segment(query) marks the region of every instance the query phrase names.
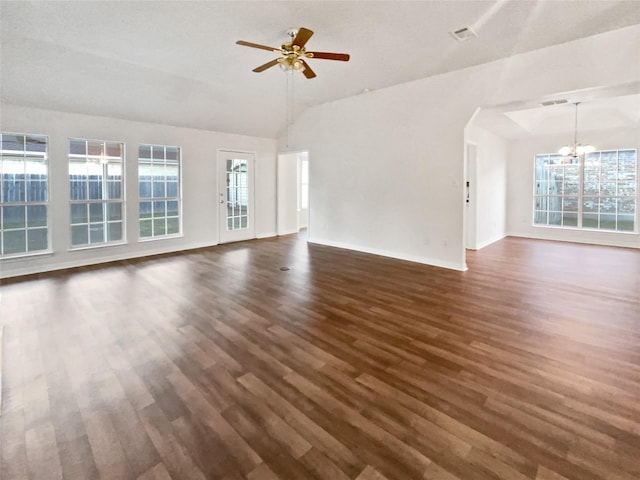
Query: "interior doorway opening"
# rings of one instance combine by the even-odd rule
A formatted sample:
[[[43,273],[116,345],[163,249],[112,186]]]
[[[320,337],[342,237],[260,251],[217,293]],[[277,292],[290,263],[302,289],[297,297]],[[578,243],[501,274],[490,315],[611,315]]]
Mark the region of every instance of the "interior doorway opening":
[[[282,153],[278,154],[277,173],[277,235],[283,235],[295,233],[309,227],[309,153],[304,151]]]

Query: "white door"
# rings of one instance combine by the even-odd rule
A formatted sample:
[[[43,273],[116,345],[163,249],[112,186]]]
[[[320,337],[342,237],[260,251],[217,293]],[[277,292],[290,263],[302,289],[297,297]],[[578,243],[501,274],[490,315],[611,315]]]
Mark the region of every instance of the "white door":
[[[251,239],[255,238],[254,219],[254,155],[250,153],[227,151],[220,150],[218,154],[218,172],[219,184],[218,193],[219,215],[219,243],[231,242]]]

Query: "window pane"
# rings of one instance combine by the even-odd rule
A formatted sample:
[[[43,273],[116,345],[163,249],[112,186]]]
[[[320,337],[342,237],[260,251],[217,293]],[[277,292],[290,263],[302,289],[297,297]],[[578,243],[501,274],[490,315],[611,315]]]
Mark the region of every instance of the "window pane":
[[[150,159],[151,157],[151,147],[147,145],[141,145],[140,147],[139,145],[139,150],[138,154],[139,158]]]
[[[43,205],[37,205],[35,206],[27,206],[27,226],[30,227],[46,226],[47,222],[47,217],[46,219],[47,211],[47,207]]]
[[[618,230],[621,231],[634,231],[634,220],[635,220],[633,215],[619,215],[618,218]]]
[[[549,213],[549,217],[548,224],[551,225],[561,225],[562,223],[562,216],[561,212],[557,211],[550,211]]]
[[[153,159],[164,159],[164,147],[160,146],[153,146]]]
[[[153,185],[153,196],[156,197],[161,197],[161,198],[165,197],[165,183],[163,182],[154,182]]]
[[[47,138],[45,137],[29,135],[25,137],[25,141],[26,151],[33,152],[46,152]]]
[[[78,225],[76,226],[72,226],[71,231],[71,240],[73,246],[82,245],[88,244],[89,240],[88,235],[88,229],[87,225]]]
[[[562,208],[563,212],[577,212],[578,210],[578,198],[576,197],[564,197],[562,200]]]
[[[87,183],[84,181],[70,181],[70,200],[83,200],[87,199]]]
[[[179,212],[179,208],[178,203],[177,201],[168,201],[167,204],[167,210],[166,215],[169,216],[178,216]]]
[[[47,250],[47,228],[39,228],[37,229],[32,229],[28,230],[28,251]]]
[[[111,199],[120,199],[122,194],[121,189],[121,182],[108,182],[108,198]]]
[[[118,203],[109,203],[107,206],[107,212],[108,210],[107,219],[108,221],[121,220],[122,218],[122,204]]]
[[[153,216],[156,217],[164,217],[166,214],[166,209],[165,202],[163,201],[156,201],[155,203],[154,201],[153,212]]]
[[[615,230],[616,226],[616,215],[612,214],[602,214],[604,215],[600,215],[600,228],[603,229],[611,230]]]
[[[173,181],[177,181],[178,179],[179,170],[177,165],[167,165],[164,170],[164,173],[167,180]]]
[[[71,223],[74,224],[84,223],[88,223],[88,219],[87,210],[88,206],[85,204],[71,204]]]
[[[25,140],[24,136],[18,135],[14,135],[2,134],[2,150],[9,150],[24,151]]]
[[[25,206],[6,206],[2,208],[3,222],[3,229],[7,230],[9,229],[24,228],[26,224],[25,211]]]
[[[104,220],[103,207],[103,203],[93,203],[89,205],[89,219],[91,223],[96,222],[101,222]]]
[[[634,180],[632,181],[620,181],[618,184],[618,195],[623,196],[636,196],[636,181]]]
[[[114,223],[108,223],[108,230],[107,241],[120,241],[122,238],[122,222],[116,222]]]
[[[106,155],[110,157],[118,157],[118,158],[122,156],[122,144],[118,143],[107,143],[106,146]]]
[[[151,174],[153,178],[154,181],[164,181],[165,179],[165,167],[161,165],[153,165],[151,168]]]
[[[605,198],[601,199],[600,206],[599,210],[601,214],[606,213],[615,213],[617,209],[616,200],[617,199]]]
[[[166,194],[167,197],[178,197],[178,183],[176,182],[167,182],[166,187],[167,187]]]
[[[599,227],[598,219],[598,215],[596,214],[583,214],[582,224],[583,228],[592,228],[594,229]]]
[[[3,191],[3,196],[2,201],[7,203],[24,202],[25,200],[25,182],[22,180],[5,180],[2,185]]]
[[[47,181],[28,181],[26,185],[27,194],[26,196],[28,202],[47,202]]]
[[[152,235],[152,220],[140,220],[140,224],[139,235],[141,237],[151,237]]]
[[[179,232],[179,219],[177,218],[168,218],[167,221],[167,234],[178,234]]]
[[[598,212],[599,204],[598,198],[594,197],[585,197],[583,201],[583,212],[588,213],[594,212]]]
[[[86,141],[82,140],[70,140],[69,150],[70,154],[79,155],[86,155],[87,152],[86,147]]]
[[[89,191],[89,199],[98,200],[103,198],[102,191],[102,182],[98,181],[91,181],[88,183]]]
[[[162,235],[166,235],[165,220],[164,218],[159,218],[161,219],[155,219],[153,229],[154,227],[154,234],[155,236]]]
[[[166,147],[166,159],[169,160],[177,161],[179,158],[179,152],[178,154],[179,149],[176,147]]]
[[[120,163],[110,163],[108,164],[107,165],[107,174],[108,180],[112,180],[113,181],[117,180],[121,180],[122,176],[122,164]]]
[[[609,196],[616,195],[616,183],[614,182],[605,182],[600,184],[600,195],[604,195]]]
[[[563,226],[574,227],[578,226],[578,214],[576,213],[564,213],[563,218]]]
[[[15,230],[11,231],[4,231],[3,236],[3,244],[4,254],[10,254],[21,253],[26,251],[26,234],[25,230]]]
[[[104,146],[103,142],[96,142],[88,141],[87,144],[87,154],[91,156],[102,156],[104,153]]]
[[[624,214],[633,215],[635,212],[635,199],[626,197],[618,199],[618,214]]]
[[[98,224],[90,224],[89,232],[90,236],[90,243],[101,243],[105,241],[104,234],[104,226],[103,222]]]
[[[142,198],[148,198],[152,196],[151,193],[151,182],[140,182],[139,185],[139,196]]]
[[[139,207],[139,218],[147,218],[152,216],[152,202],[140,202]]]

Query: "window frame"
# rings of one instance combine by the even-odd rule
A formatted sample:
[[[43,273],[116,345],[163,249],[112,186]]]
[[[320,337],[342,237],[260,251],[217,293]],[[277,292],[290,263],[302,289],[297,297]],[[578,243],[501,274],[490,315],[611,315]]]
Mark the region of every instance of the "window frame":
[[[138,187],[138,242],[145,242],[179,237],[183,237],[182,166],[182,147],[175,145],[166,145],[145,143],[138,145],[137,157]],[[177,181],[170,181],[165,174],[161,181],[156,180],[152,174],[149,179],[141,180],[141,169],[144,165],[152,171],[154,166],[160,166],[166,169],[169,166],[177,166]],[[169,221],[173,219],[177,220],[177,232],[167,233],[169,229]],[[176,215],[169,215],[168,202],[177,202]],[[164,230],[161,234],[155,232],[157,220],[164,220]],[[142,183],[149,183],[150,196],[142,196]],[[164,196],[155,195],[155,184],[163,184]],[[143,217],[142,206],[145,202],[149,204],[150,212],[149,217]],[[172,183],[176,183],[176,196],[168,195],[168,186]],[[156,203],[164,203],[163,214],[155,215]],[[151,229],[151,235],[143,235],[143,224],[149,222]],[[167,156],[167,152],[171,149],[175,149],[177,158],[175,162]],[[149,157],[142,157],[142,148],[149,148]],[[162,149],[162,158],[156,158],[155,154],[158,149]]]
[[[24,207],[24,227],[12,229],[10,231],[24,230],[24,242],[25,250],[6,254],[4,252],[5,243],[4,238],[5,231],[3,218],[0,219],[0,260],[4,261],[19,258],[50,254],[52,253],[51,239],[52,235],[51,217],[50,158],[50,140],[49,135],[19,132],[0,131],[0,184],[0,215],[4,215],[4,207]],[[4,202],[4,160],[4,156],[22,157],[22,163],[25,168],[23,181],[24,185],[24,200],[20,201]],[[28,200],[29,192],[26,184],[33,180],[27,178],[26,165],[26,160],[29,156],[42,158],[46,171],[45,188],[46,200]],[[46,229],[46,248],[37,250],[29,250],[29,231]],[[29,207],[36,207],[41,206],[45,207],[44,225],[29,226]],[[7,150],[5,154],[2,141],[4,136],[24,137],[23,150]],[[45,139],[45,152],[27,150],[27,137]],[[39,177],[38,182],[44,181]]]
[[[640,165],[637,148],[616,148],[599,150],[576,158],[568,157],[556,153],[534,154],[533,171],[532,227],[537,227],[621,234],[638,234],[640,230],[639,226],[640,176]],[[545,157],[548,161],[555,160],[554,164],[563,167],[567,165],[576,165],[578,169],[578,179],[577,190],[575,194],[566,194],[565,187],[564,176],[562,193],[550,194],[548,187],[545,194],[538,193],[539,184],[546,180],[538,178],[538,160]],[[598,193],[587,193],[586,189],[588,169],[593,166],[601,166],[603,154],[615,154],[616,163],[615,172],[615,179],[611,179],[606,183],[615,184],[615,193],[602,193],[602,184],[601,171],[598,169]],[[619,228],[620,217],[632,215],[621,213],[617,207],[611,215],[614,219],[614,228],[601,227],[601,216],[606,214],[600,211],[604,199],[614,200],[617,206],[620,199],[632,199],[634,205],[633,222],[633,229],[627,230]],[[634,195],[620,195],[619,187],[621,183],[620,158],[622,152],[633,152],[632,155],[635,159],[635,169],[633,173],[635,177]],[[566,198],[577,198],[577,207],[575,211],[577,218],[576,225],[564,225],[565,217],[564,205]],[[540,199],[548,199],[556,196],[561,204],[561,208],[557,211],[548,209],[542,210],[538,209]],[[594,214],[597,218],[597,226],[584,226],[585,215]],[[595,212],[585,211],[585,203],[594,198],[598,207]],[[549,216],[552,212],[561,215],[561,224],[555,224],[549,223]],[[547,212],[547,223],[537,223],[536,218],[540,212]],[[596,164],[592,159],[597,156]],[[550,176],[546,182],[551,183]]]
[[[69,250],[73,251],[114,246],[126,244],[126,144],[122,141],[103,140],[75,137],[69,137],[67,143],[68,147],[67,158],[68,175],[69,223]],[[78,159],[83,157],[87,172],[85,182],[87,187],[86,198],[78,200],[72,198],[72,158]],[[89,171],[90,165],[96,162],[89,159],[101,158],[99,163],[102,167],[102,179],[100,185],[102,199],[90,199],[91,180]],[[73,245],[73,226],[87,226],[87,243]],[[118,162],[109,162],[110,158],[119,158],[120,178],[119,182],[110,182],[108,173],[109,165],[118,165]],[[86,221],[73,223],[74,219],[72,209],[74,205],[86,205]],[[103,241],[97,242],[91,242],[91,224],[102,224]],[[120,239],[108,241],[109,224],[120,223]],[[102,221],[91,221],[91,205],[102,204]],[[120,204],[120,219],[109,220],[109,208],[110,204]],[[119,198],[109,198],[109,183],[119,183],[120,193]],[[72,142],[85,142],[85,154],[72,153]],[[120,157],[107,155],[107,145],[119,145],[120,151]],[[100,155],[90,154],[89,149],[89,143],[102,144],[102,151]]]

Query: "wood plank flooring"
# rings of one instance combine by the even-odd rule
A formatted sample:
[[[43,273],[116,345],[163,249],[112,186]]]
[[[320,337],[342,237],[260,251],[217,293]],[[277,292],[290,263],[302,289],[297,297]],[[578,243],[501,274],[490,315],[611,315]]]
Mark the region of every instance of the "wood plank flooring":
[[[640,478],[640,251],[509,238],[467,255],[470,271],[458,272],[306,243],[302,237],[292,236],[226,245],[178,254],[4,282],[1,288],[1,322],[4,326],[3,411],[1,418],[1,479],[167,479],[490,480],[636,480]]]

